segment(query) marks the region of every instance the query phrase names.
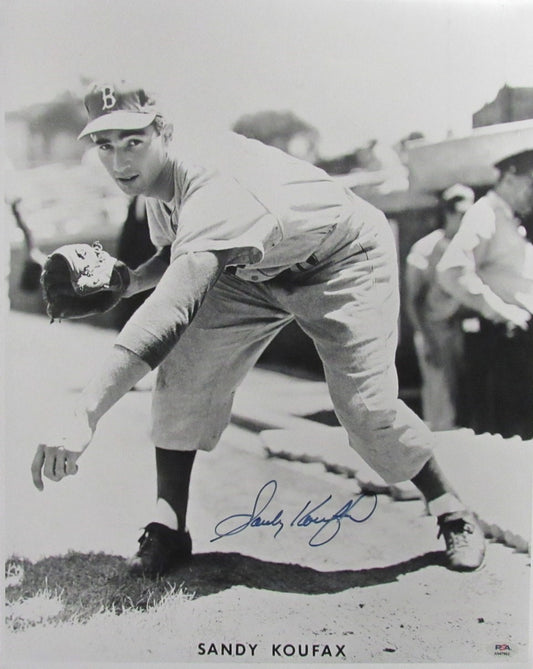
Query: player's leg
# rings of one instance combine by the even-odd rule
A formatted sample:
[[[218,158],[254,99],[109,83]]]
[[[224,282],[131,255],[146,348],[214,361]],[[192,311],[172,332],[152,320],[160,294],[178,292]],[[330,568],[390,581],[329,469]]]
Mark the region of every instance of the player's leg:
[[[156,445],[157,501],[153,522],[147,526],[148,536],[143,535],[138,553],[129,563],[133,571],[147,573],[162,573],[191,555],[191,543],[187,528],[186,517],[192,468],[197,450],[212,450],[229,422],[235,390],[273,337],[292,317],[268,301],[268,292],[263,286],[246,283],[224,274],[206,299],[194,321],[175,348],[160,366],[153,396],[152,415],[152,439]]]
[[[196,451],[177,451],[165,449],[156,446],[155,451],[157,479],[157,497],[156,516],[155,520],[175,530],[186,530],[186,522],[190,482]]]
[[[154,520],[147,525],[139,540],[139,548],[136,554],[127,561],[131,574],[159,575],[167,571],[172,566],[176,566],[187,561],[192,554],[192,541],[186,526],[186,518],[191,474],[196,451],[173,451],[155,447],[157,479],[157,499]]]
[[[454,568],[465,569],[477,567],[484,554],[483,538],[475,522],[441,471],[432,454],[434,436],[420,418],[398,399],[398,384],[395,361],[397,339],[398,295],[395,255],[389,230],[377,220],[366,235],[363,228],[352,251],[346,247],[309,275],[298,280],[301,284],[298,289],[287,290],[283,302],[286,308],[291,309],[300,325],[313,339],[324,364],[326,378],[338,418],[347,431],[351,444],[374,470],[390,483],[412,480],[426,498],[431,513],[439,518],[439,523],[449,546],[449,564]],[[466,549],[458,552],[457,545],[465,538]],[[459,525],[461,537],[456,536]]]

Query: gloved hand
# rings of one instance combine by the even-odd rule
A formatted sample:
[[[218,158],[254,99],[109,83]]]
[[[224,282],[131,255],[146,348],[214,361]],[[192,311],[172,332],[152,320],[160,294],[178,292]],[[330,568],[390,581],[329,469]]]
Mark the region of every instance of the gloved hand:
[[[48,314],[52,320],[81,318],[108,311],[118,303],[130,284],[130,275],[128,267],[105,251],[99,241],[92,244],[74,244],[61,246],[46,258],[41,277],[41,283]]]

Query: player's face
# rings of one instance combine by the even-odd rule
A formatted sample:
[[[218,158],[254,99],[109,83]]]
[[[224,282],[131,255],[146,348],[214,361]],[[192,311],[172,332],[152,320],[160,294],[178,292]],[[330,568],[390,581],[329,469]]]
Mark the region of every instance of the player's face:
[[[523,215],[529,214],[533,209],[533,177],[526,175],[513,175],[513,186],[514,208],[517,213]]]
[[[97,145],[100,158],[107,171],[123,192],[129,195],[150,195],[168,159],[166,141],[163,135],[158,133],[152,125],[143,129],[131,131],[115,130],[98,132],[92,135],[93,142]]]

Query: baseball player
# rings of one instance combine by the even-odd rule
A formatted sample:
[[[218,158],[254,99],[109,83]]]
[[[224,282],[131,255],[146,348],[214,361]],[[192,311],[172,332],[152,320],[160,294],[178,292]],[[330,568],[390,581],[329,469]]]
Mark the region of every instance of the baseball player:
[[[434,437],[422,421],[399,400],[395,363],[399,298],[395,244],[385,216],[314,166],[261,143],[231,133],[207,155],[192,157],[172,149],[173,127],[161,113],[155,98],[142,88],[104,82],[92,85],[84,100],[89,120],[79,137],[91,137],[110,176],[126,195],[146,195],[150,235],[158,252],[134,271],[119,263],[111,267],[107,287],[117,298],[156,288],[121,330],[106,362],[83,391],[61,439],[39,445],[31,468],[36,488],[43,489],[43,475],[55,482],[77,471],[77,461],[90,442],[100,418],[143,376],[158,366],[152,409],[152,437],[156,451],[157,499],[152,522],[146,526],[130,566],[133,573],[162,574],[190,558],[192,545],[186,521],[190,477],[196,450],[213,450],[229,421],[234,391],[272,338],[293,318],[313,338],[323,362],[326,378],[339,420],[347,431],[352,446],[389,483],[412,480],[422,492],[444,538],[449,567],[458,570],[474,570],[484,561],[484,536],[472,512],[466,508],[442,474],[432,452]],[[68,317],[72,301],[62,306],[63,290],[55,291],[45,269],[43,281],[51,315]],[[100,266],[108,267],[108,258],[99,257]],[[91,281],[83,269],[84,287]]]
[[[533,150],[526,150],[506,157],[495,165],[500,175],[494,186],[467,211],[456,234],[437,266],[437,275],[444,288],[462,305],[479,317],[479,332],[466,335],[469,393],[472,398],[472,427],[479,432],[495,432],[507,437],[518,435],[525,439],[533,438],[533,328],[530,323],[533,312],[533,246],[527,238],[523,221],[533,210]]]

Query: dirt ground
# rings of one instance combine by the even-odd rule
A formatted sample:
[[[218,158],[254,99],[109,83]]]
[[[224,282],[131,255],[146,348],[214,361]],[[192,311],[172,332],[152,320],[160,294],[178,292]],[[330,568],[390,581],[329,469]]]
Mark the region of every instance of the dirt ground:
[[[149,610],[126,610],[120,616],[104,611],[83,624],[55,623],[45,615],[15,632],[4,633],[3,667],[40,666],[55,662],[93,666],[95,662],[164,663],[296,663],[395,664],[476,663],[480,666],[530,666],[529,629],[530,557],[500,544],[489,543],[484,568],[469,574],[451,572],[443,566],[442,540],[437,539],[434,519],[427,517],[421,501],[398,502],[379,494],[374,512],[362,523],[343,522],[338,534],[319,547],[308,545],[316,529],[290,524],[307,502],[318,504],[332,496],[322,508],[330,514],[359,496],[353,481],[325,471],[321,466],[268,458],[256,433],[231,425],[214,453],[199,455],[193,476],[189,520],[194,543],[194,560],[165,579],[190,595],[190,599],[171,597]],[[7,373],[5,474],[5,556],[28,558],[37,568],[47,557],[56,556],[58,565],[71,550],[87,555],[87,569],[80,568],[79,577],[91,589],[90,554],[101,553],[102,562],[120,572],[125,557],[134,550],[140,527],[149,521],[154,489],[154,463],[147,432],[149,393],[131,391],[103,420],[93,444],[83,457],[79,474],[57,485],[49,483],[43,493],[33,490],[28,470],[39,433],[77,392],[110,341],[110,333],[63,323],[52,335],[47,322],[37,317],[16,315],[9,320],[8,359]],[[281,510],[284,526],[265,524],[214,540],[218,523],[236,514],[250,514],[261,488],[269,483],[264,495],[275,487],[276,491],[263,516],[272,521]],[[63,582],[63,593],[68,593],[69,582]],[[54,371],[61,362],[61,375]]]

